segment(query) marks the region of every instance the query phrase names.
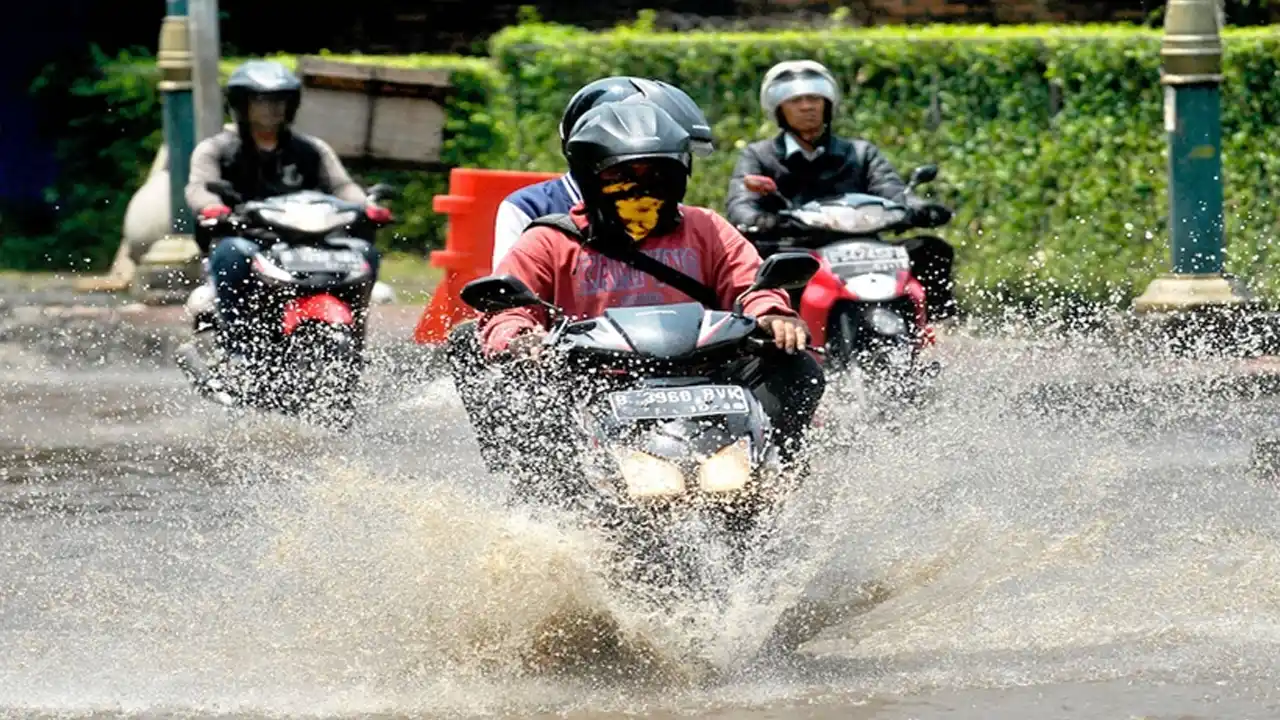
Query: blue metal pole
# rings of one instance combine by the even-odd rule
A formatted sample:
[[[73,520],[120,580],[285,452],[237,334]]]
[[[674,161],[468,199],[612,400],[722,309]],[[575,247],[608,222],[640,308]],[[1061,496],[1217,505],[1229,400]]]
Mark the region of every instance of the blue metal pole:
[[[1225,254],[1224,189],[1221,155],[1221,103],[1222,63],[1221,10],[1217,0],[1168,0],[1161,51],[1163,85],[1165,92],[1165,130],[1168,136],[1171,255],[1171,272],[1155,278],[1143,294],[1134,300],[1134,309],[1140,313],[1177,313],[1201,309],[1251,306],[1252,300],[1246,289],[1223,275]]]
[[[188,25],[188,5],[186,0],[167,0],[167,13],[162,24],[157,61],[162,76],[158,88],[162,96],[164,138],[167,146],[170,178],[171,230],[174,234],[182,235],[191,233],[191,212],[185,201],[185,187],[189,176],[190,159],[195,143],[195,121],[192,74],[193,62]]]
[[[1172,270],[1175,274],[1215,274],[1223,271],[1224,222],[1221,153],[1221,105],[1220,94],[1222,50],[1216,0],[1171,0],[1167,9],[1162,57],[1164,72],[1162,81],[1166,88],[1166,129],[1169,141],[1170,207]]]

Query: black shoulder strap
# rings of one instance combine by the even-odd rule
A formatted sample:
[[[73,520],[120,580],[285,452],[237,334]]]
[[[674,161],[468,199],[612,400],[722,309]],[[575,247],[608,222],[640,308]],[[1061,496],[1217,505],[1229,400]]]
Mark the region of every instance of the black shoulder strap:
[[[590,248],[603,255],[647,274],[680,291],[709,309],[722,310],[717,293],[708,286],[675,268],[644,254],[634,247],[621,247],[592,244]],[[581,244],[587,247],[587,240],[582,231],[568,214],[550,214],[533,220],[528,227],[540,226],[553,228],[562,232]]]

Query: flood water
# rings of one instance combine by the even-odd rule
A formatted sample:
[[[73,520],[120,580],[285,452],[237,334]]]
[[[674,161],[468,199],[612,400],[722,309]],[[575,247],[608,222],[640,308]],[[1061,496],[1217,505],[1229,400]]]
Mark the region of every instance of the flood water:
[[[402,372],[376,371],[370,379],[381,400],[362,427],[341,435],[273,417],[229,415],[194,398],[176,371],[164,364],[100,359],[78,363],[3,344],[0,365],[0,715],[396,716],[811,718],[1259,718],[1280,716],[1280,491],[1245,473],[1252,442],[1276,428],[1277,402],[1170,386],[1179,369],[1155,365],[1134,375],[1127,359],[1094,348],[979,343],[955,346],[934,408],[897,429],[880,427],[826,449],[817,474],[784,517],[788,530],[751,573],[726,579],[730,602],[719,606],[692,598],[659,608],[604,581],[602,542],[588,533],[523,516],[503,505],[503,489],[485,474],[460,407],[447,381],[415,382]],[[1105,384],[1128,371],[1129,384]]]

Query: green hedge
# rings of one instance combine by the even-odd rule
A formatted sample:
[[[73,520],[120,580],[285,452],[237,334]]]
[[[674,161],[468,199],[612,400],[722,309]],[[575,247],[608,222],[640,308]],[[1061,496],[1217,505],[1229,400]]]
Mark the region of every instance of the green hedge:
[[[914,165],[936,161],[942,173],[929,192],[958,209],[957,219],[941,232],[959,247],[961,289],[968,302],[1064,299],[1125,303],[1168,263],[1166,141],[1163,133],[1158,31],[1120,26],[940,27],[759,33],[655,33],[642,24],[602,34],[536,23],[510,28],[491,39],[492,62],[451,58],[377,58],[380,63],[442,64],[453,69],[461,90],[450,103],[446,161],[457,165],[562,170],[555,127],[565,103],[576,87],[603,75],[624,73],[664,78],[688,90],[712,118],[721,150],[698,163],[689,201],[722,209],[727,178],[742,144],[777,132],[757,106],[759,81],[770,64],[808,56],[826,63],[843,81],[846,98],[837,119],[837,131],[874,140],[904,173]],[[82,106],[64,134],[63,155],[70,162],[56,191],[66,237],[80,253],[99,258],[114,250],[125,205],[143,175],[161,135],[153,67],[124,56],[104,76],[72,85]],[[1269,297],[1280,297],[1280,285],[1272,279],[1280,261],[1270,246],[1277,222],[1271,203],[1280,157],[1270,151],[1280,138],[1272,120],[1280,115],[1280,41],[1268,28],[1228,31],[1224,94],[1224,158],[1227,186],[1229,270],[1251,279]],[[387,243],[416,247],[438,240],[443,221],[430,211],[430,196],[446,187],[444,175],[415,174],[394,179],[414,181],[398,207],[407,239]],[[11,264],[15,240],[0,245],[0,262]],[[15,241],[39,248],[38,238]]]
[[[0,236],[0,266],[27,269],[104,266],[118,246],[124,214],[129,200],[144,180],[162,139],[161,101],[157,91],[158,72],[152,59],[122,54],[116,58],[98,57],[92,75],[66,78],[66,71],[54,65],[35,82],[33,93],[58,110],[45,122],[59,128],[56,152],[60,165],[59,182],[47,191],[47,200],[57,208],[57,233],[31,236],[7,227]],[[390,66],[449,69],[454,90],[448,97],[442,160],[447,166],[484,166],[502,162],[506,132],[493,109],[502,109],[503,79],[486,60],[448,56],[363,57],[328,56],[336,60],[367,61]],[[431,211],[431,198],[447,189],[447,172],[375,172],[355,173],[362,183],[392,182],[402,189],[403,198],[396,203],[399,225],[384,230],[380,242],[385,248],[423,251],[441,243],[445,219]],[[225,75],[238,63],[230,59],[222,64]],[[285,55],[275,57],[292,66],[294,59]]]
[[[562,167],[554,126],[571,92],[586,81],[612,73],[661,77],[686,89],[704,108],[714,125],[720,151],[697,167],[690,200],[722,210],[727,180],[741,145],[777,132],[758,107],[759,82],[767,68],[781,60],[809,57],[825,63],[842,81],[846,95],[836,121],[838,133],[866,137],[879,145],[904,174],[914,165],[936,161],[942,172],[930,192],[957,208],[957,219],[941,232],[958,246],[960,276],[968,302],[1061,299],[1126,303],[1168,262],[1166,140],[1162,127],[1162,89],[1158,82],[1159,32],[1110,26],[944,27],[803,32],[699,34],[656,33],[633,27],[597,35],[548,25],[511,28],[492,38],[491,53],[509,79],[518,123],[513,123],[513,162],[523,168],[547,170]],[[1274,153],[1280,104],[1280,39],[1264,29],[1228,31],[1224,104],[1224,159],[1227,179],[1229,269],[1259,281],[1272,297],[1280,290],[1270,278],[1280,266],[1270,247],[1277,219],[1270,203],[1280,158]]]

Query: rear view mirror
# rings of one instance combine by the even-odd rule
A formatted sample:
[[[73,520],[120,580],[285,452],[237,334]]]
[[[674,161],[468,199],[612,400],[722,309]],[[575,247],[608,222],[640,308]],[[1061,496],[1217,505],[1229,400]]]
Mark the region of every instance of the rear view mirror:
[[[383,183],[378,183],[368,189],[366,193],[368,198],[375,202],[387,199],[393,200],[400,197],[399,191],[391,185]]]
[[[914,187],[931,182],[937,178],[938,172],[938,167],[934,164],[927,164],[914,169],[910,175],[908,183],[910,187]]]
[[[757,273],[757,278],[751,290],[780,289],[799,289],[807,285],[820,266],[819,261],[810,254],[798,252],[783,252],[772,255],[762,263]]]
[[[232,184],[225,180],[214,180],[206,183],[205,188],[210,192],[218,196],[225,204],[233,206],[243,203],[243,197],[237,192]]]
[[[740,296],[735,303],[734,312],[741,315],[744,295],[759,290],[788,289],[799,289],[805,287],[820,268],[820,262],[809,253],[795,252],[782,252],[772,255],[764,261],[757,272],[756,280],[749,289]]]
[[[545,304],[522,281],[511,275],[483,277],[467,283],[460,292],[461,299],[468,305],[482,313],[493,313],[518,308]]]

